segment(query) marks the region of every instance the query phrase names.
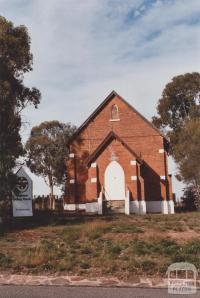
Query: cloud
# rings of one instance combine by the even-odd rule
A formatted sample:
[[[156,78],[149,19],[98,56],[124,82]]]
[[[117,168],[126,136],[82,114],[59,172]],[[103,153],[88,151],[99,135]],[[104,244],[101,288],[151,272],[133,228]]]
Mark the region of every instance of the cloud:
[[[161,1],[139,0],[56,0],[34,0],[30,1],[20,0],[0,0],[0,14],[13,21],[15,25],[24,24],[28,27],[32,42],[32,51],[34,55],[34,71],[25,77],[26,84],[36,86],[41,90],[43,97],[38,111],[30,107],[25,111],[23,116],[30,124],[23,133],[25,141],[30,131],[31,126],[36,125],[45,120],[57,119],[66,122],[70,121],[78,126],[107,95],[113,88],[149,119],[155,114],[157,102],[165,85],[173,76],[186,72],[199,71],[200,63],[200,43],[199,39],[200,33],[200,0],[165,0]],[[42,184],[35,180],[38,194],[43,190]],[[176,190],[180,195],[182,186],[174,180]],[[174,167],[173,163],[169,164]]]

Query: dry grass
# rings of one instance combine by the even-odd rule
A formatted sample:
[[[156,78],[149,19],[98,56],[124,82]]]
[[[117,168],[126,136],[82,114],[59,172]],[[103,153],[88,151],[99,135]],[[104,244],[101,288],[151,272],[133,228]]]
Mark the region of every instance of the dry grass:
[[[68,274],[74,274],[92,276],[116,276],[125,280],[134,278],[138,276],[161,276],[165,275],[168,265],[177,261],[188,261],[200,268],[200,213],[185,213],[170,216],[158,215],[151,215],[139,216],[135,215],[127,216],[124,215],[112,217],[93,217],[72,219],[68,218],[63,220],[53,219],[49,222],[44,222],[40,219],[36,219],[38,223],[28,221],[24,224],[17,222],[11,227],[0,234],[0,271],[21,272],[40,274],[46,272],[58,272]]]

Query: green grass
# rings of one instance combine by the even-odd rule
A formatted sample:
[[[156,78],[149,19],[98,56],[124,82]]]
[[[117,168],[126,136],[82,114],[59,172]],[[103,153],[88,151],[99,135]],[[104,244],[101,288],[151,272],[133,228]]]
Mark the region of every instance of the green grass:
[[[145,231],[142,228],[134,225],[126,224],[122,224],[124,225],[116,225],[112,228],[111,232],[116,233],[142,233]]]
[[[8,268],[9,268],[12,261],[10,257],[3,253],[0,253],[0,268],[5,268],[3,269]]]
[[[154,215],[136,216],[138,215],[125,216],[125,215],[110,217],[95,217],[52,219],[32,219],[24,224],[20,221],[14,222],[10,227],[6,227],[0,234],[0,271],[16,273],[20,272],[36,274],[53,273],[57,272],[61,274],[96,276],[115,276],[125,280],[140,276],[165,276],[167,268],[171,263],[183,261],[192,262],[199,270],[200,266],[200,213],[191,213],[177,214],[172,216]]]

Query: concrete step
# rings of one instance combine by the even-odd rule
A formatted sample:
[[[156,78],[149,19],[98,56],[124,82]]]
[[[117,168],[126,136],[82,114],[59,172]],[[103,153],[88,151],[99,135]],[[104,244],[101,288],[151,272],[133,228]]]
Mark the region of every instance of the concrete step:
[[[103,204],[103,213],[106,214],[120,213],[124,213],[125,211],[125,201],[123,200],[114,200],[110,201],[104,201]]]

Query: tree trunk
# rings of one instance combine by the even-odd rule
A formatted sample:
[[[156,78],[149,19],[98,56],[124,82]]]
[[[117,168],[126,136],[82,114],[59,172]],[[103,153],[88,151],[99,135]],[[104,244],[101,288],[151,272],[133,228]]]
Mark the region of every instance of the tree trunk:
[[[53,197],[54,193],[54,187],[52,183],[50,186],[50,196]]]
[[[53,201],[54,191],[54,187],[53,183],[52,178],[53,177],[49,176],[49,180],[50,194],[50,205],[49,203],[50,207],[49,205],[50,209],[51,211],[52,209]]]

